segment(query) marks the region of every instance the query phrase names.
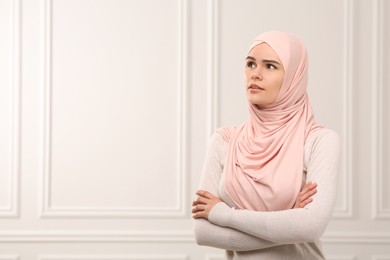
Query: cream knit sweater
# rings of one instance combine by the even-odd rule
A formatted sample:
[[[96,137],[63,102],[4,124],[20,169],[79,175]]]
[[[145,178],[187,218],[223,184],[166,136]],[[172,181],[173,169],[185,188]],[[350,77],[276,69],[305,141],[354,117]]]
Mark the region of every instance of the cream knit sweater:
[[[200,183],[199,189],[206,190],[221,198],[223,202],[219,203],[213,207],[209,215],[209,220],[201,219],[194,220],[194,228],[197,244],[219,248],[226,250],[226,259],[242,260],[261,259],[271,260],[276,259],[301,260],[306,259],[310,260],[325,259],[321,249],[320,237],[325,230],[332,214],[336,197],[337,183],[337,177],[339,169],[340,147],[338,135],[329,129],[321,129],[310,134],[306,140],[304,150],[304,168],[302,185],[309,180],[318,184],[317,193],[313,198],[315,200],[304,208],[270,212],[251,211],[235,209],[237,208],[226,193],[223,184],[224,180],[223,169],[227,156],[228,144],[217,132],[212,136],[207,153]]]

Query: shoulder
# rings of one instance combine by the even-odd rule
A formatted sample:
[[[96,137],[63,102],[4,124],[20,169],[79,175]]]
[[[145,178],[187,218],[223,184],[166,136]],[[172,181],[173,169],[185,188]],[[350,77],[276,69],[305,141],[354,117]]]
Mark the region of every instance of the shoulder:
[[[223,135],[219,130],[218,128],[211,136],[209,140],[209,145],[216,146],[214,145],[220,146],[226,143],[227,143]]]
[[[324,145],[329,146],[330,146],[340,147],[340,138],[338,134],[334,131],[330,129],[325,128],[321,128],[321,129],[314,131],[307,136],[305,143],[305,149],[306,151],[306,147],[310,147],[312,151],[312,149],[317,149]]]
[[[232,126],[230,127],[224,127],[216,129],[212,135],[210,137],[208,143],[208,152],[209,156],[213,156],[215,158],[223,164],[226,158],[228,151],[230,138],[232,134],[236,128],[236,126]]]
[[[227,143],[229,142],[231,138],[234,134],[237,128],[237,126],[224,126],[226,127],[221,127],[217,129],[216,128],[216,133],[218,133]]]
[[[208,149],[207,149],[209,157],[213,157],[219,159],[217,160],[222,160],[228,149],[228,141],[226,140],[225,139],[223,134],[218,129],[209,137],[208,144]]]
[[[337,161],[339,160],[340,153],[341,147],[340,143],[341,143],[339,135],[335,131],[326,128],[322,128],[313,132],[309,134],[305,142],[304,151],[305,149],[305,158],[311,161],[315,159],[331,159]]]

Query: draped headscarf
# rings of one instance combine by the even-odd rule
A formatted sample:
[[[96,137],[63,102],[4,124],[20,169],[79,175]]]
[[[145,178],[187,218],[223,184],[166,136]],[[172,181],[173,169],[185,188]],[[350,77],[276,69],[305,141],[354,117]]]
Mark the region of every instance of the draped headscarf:
[[[274,211],[292,208],[302,185],[304,145],[305,140],[309,133],[321,127],[315,123],[307,93],[308,71],[308,61],[306,49],[300,40],[288,33],[272,31],[258,36],[251,45],[249,50],[262,43],[268,44],[278,56],[282,63],[285,72],[283,82],[275,102],[260,109],[256,106],[248,102],[249,112],[249,120],[238,126],[221,128],[217,130],[229,144],[228,157],[224,170],[225,178],[225,189],[228,195],[239,208],[260,211]]]

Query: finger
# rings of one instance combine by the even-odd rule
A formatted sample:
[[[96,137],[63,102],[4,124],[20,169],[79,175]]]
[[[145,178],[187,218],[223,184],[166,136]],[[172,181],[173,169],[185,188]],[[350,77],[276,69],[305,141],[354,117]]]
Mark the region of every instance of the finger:
[[[308,183],[307,185],[306,183],[305,185],[299,193],[299,196],[301,196],[306,193],[306,192],[310,190],[309,187]]]
[[[305,191],[305,195],[310,195],[310,196],[314,195],[317,191],[316,187],[315,187],[311,189],[306,192]]]
[[[311,184],[307,185],[307,183],[303,188],[299,194],[299,199],[303,198],[307,198],[308,196],[312,196],[311,195],[315,190],[317,186],[316,184]]]
[[[203,190],[199,190],[195,193],[200,197],[208,198],[212,198],[213,197],[212,194],[207,191]]]
[[[199,190],[195,193],[199,196],[204,197],[210,199],[214,198],[215,196],[209,192],[204,190]]]
[[[311,198],[309,198],[305,200],[300,203],[300,207],[303,208],[307,205],[313,201],[313,199]]]
[[[207,215],[205,211],[198,211],[200,212],[193,213],[192,216],[194,219],[204,218],[207,219]]]
[[[314,190],[310,190],[300,196],[301,201],[303,201],[311,197],[317,193],[317,191],[315,188]]]
[[[296,207],[294,208],[303,208],[308,204],[311,202],[310,199],[309,197],[309,199],[302,201],[300,201],[298,202]]]
[[[200,211],[204,211],[206,208],[206,206],[201,204],[198,205],[192,208],[192,213],[195,213]]]
[[[315,188],[317,185],[317,184],[310,182],[309,182],[305,184],[301,191],[302,192],[304,193],[310,190],[311,189]]]
[[[210,199],[208,199],[204,197],[199,197],[194,201],[193,202],[192,206],[195,206],[199,204],[207,204],[209,200]]]
[[[308,182],[305,186],[308,186],[306,187],[307,189],[308,190],[313,189],[317,187],[317,183]]]

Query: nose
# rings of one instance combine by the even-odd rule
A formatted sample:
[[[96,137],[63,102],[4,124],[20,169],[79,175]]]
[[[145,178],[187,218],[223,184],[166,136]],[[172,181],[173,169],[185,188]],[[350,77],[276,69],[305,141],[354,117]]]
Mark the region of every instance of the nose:
[[[251,74],[251,79],[253,80],[257,79],[262,80],[263,78],[261,73],[260,70],[253,70]]]

